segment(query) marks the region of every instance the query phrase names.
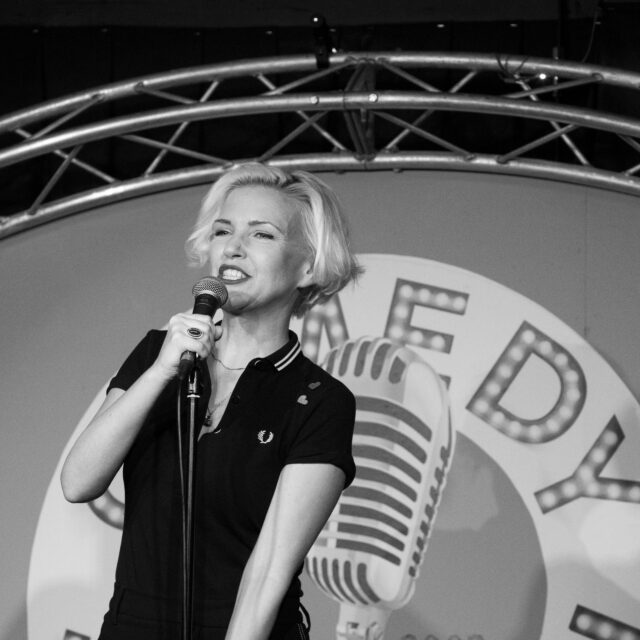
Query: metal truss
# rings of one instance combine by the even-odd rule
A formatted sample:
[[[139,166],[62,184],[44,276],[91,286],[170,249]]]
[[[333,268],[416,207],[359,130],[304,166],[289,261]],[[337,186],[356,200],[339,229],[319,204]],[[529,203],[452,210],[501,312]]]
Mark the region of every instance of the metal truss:
[[[640,87],[640,74],[611,68],[545,59],[474,54],[372,52],[332,54],[327,66],[311,55],[255,59],[183,69],[112,84],[44,103],[0,118],[0,139],[10,141],[0,148],[0,177],[16,164],[28,171],[35,158],[51,169],[46,182],[28,210],[0,218],[0,239],[49,221],[133,197],[210,182],[235,163],[252,159],[287,168],[303,168],[314,171],[413,170],[467,171],[516,175],[569,182],[640,196],[640,119],[626,115],[616,106],[626,104],[620,96],[636,96]],[[276,130],[266,136],[263,148],[249,152],[244,145],[216,145],[221,128],[251,129],[267,114],[278,115]],[[144,149],[145,165],[118,169],[120,175],[111,175],[101,160],[114,142]],[[611,139],[626,148],[625,166],[611,166],[597,151]],[[82,189],[55,196],[64,180],[82,175]],[[605,91],[612,109],[605,112],[586,106]],[[189,136],[189,129],[216,124],[217,135]],[[520,136],[508,134],[518,128]]]

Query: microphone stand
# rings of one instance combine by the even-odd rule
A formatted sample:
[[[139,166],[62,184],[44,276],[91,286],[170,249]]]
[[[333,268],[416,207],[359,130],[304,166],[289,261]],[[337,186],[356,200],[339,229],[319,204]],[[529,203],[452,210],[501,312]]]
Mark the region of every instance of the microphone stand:
[[[183,567],[182,640],[191,640],[192,636],[193,594],[193,531],[194,509],[194,482],[196,453],[195,448],[196,439],[195,435],[197,407],[200,395],[199,373],[197,367],[193,366],[188,378],[187,395],[189,402],[189,418],[188,445],[186,467],[186,483],[183,475]],[[184,460],[184,449],[180,445],[180,457]]]

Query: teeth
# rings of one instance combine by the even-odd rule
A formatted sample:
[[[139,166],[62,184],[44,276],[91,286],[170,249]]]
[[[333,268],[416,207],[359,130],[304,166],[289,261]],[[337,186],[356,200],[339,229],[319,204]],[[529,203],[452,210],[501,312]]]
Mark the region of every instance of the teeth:
[[[220,274],[224,279],[229,280],[237,280],[242,279],[246,275],[241,271],[234,269],[228,268],[222,270]]]

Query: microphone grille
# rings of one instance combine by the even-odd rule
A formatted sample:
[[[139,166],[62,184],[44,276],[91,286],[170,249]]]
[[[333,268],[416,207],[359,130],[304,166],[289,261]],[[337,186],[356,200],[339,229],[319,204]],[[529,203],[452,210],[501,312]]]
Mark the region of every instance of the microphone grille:
[[[193,286],[192,293],[195,297],[202,294],[209,294],[214,296],[219,302],[220,306],[225,304],[228,298],[228,294],[226,286],[218,279],[212,276],[207,276],[202,278]]]

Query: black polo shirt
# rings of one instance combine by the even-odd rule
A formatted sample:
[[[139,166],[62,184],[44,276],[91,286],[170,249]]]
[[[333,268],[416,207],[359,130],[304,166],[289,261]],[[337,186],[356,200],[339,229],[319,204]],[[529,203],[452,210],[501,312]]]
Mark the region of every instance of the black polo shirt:
[[[297,337],[291,331],[289,342],[271,356],[252,360],[241,374],[216,432],[207,433],[198,440],[195,487],[194,596],[197,610],[219,608],[222,621],[230,615],[243,570],[256,541],[282,469],[287,463],[332,463],[345,471],[347,487],[356,471],[350,449],[355,415],[355,400],[349,389],[303,355]],[[121,546],[116,573],[116,584],[121,588],[172,600],[181,597],[181,513],[177,445],[176,408],[177,381],[169,384],[151,410],[124,462],[125,514]],[[130,355],[108,387],[126,389],[154,362],[167,332],[151,330]],[[207,367],[199,363],[203,388],[197,420],[199,433],[212,389]],[[285,596],[295,600],[301,595],[299,577],[301,566]],[[183,406],[183,425],[186,430],[188,416]]]

